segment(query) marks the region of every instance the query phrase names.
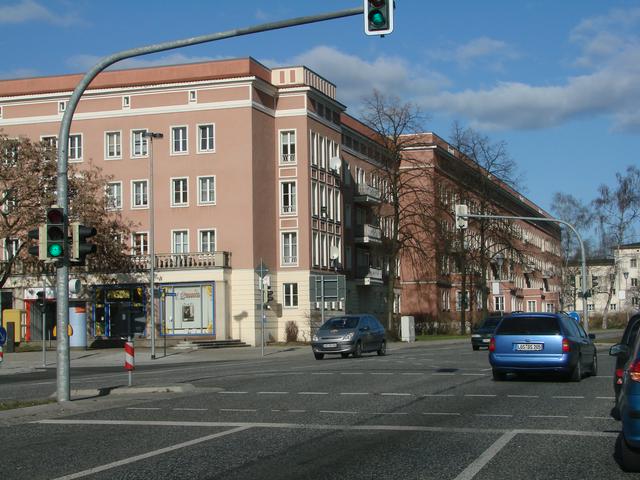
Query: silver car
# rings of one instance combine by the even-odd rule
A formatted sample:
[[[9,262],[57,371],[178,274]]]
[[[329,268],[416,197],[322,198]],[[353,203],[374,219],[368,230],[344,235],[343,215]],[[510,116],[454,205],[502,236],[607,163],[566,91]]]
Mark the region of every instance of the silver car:
[[[361,314],[359,315],[345,315],[331,318],[324,323],[312,337],[312,349],[316,359],[321,360],[325,354],[340,354],[345,359],[350,353],[355,357],[360,357],[361,353],[375,351],[380,355],[386,355],[386,340],[384,328],[376,318],[371,315]]]

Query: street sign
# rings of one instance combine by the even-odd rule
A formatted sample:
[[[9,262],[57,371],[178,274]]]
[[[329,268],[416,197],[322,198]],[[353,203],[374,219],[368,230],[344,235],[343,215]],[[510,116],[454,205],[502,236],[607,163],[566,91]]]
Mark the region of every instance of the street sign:
[[[266,264],[261,260],[261,262],[255,269],[255,273],[261,278],[265,277],[269,272],[269,270]]]
[[[6,343],[7,337],[7,333],[5,328],[1,326],[0,327],[0,347],[4,345]]]

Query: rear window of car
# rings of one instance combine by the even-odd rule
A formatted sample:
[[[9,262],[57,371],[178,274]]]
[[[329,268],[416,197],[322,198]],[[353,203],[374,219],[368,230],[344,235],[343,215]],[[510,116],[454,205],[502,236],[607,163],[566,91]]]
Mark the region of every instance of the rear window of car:
[[[323,326],[323,328],[330,329],[352,329],[357,327],[359,319],[358,317],[337,317],[328,320]]]
[[[560,334],[560,329],[556,318],[550,317],[514,317],[503,319],[495,334],[498,335],[551,335]]]
[[[499,323],[502,319],[503,318],[486,318],[482,325],[482,328],[495,328]]]

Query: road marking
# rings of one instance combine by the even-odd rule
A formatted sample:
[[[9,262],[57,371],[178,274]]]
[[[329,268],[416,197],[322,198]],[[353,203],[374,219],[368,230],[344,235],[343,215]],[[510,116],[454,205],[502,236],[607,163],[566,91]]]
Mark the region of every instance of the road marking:
[[[425,394],[422,396],[427,397],[453,397],[456,395],[452,394]]]
[[[462,373],[462,376],[486,376],[486,374],[480,373]]]
[[[255,409],[243,409],[225,408],[220,408],[219,411],[232,412],[257,412],[257,410]]]
[[[617,421],[611,417],[594,417],[586,416],[583,418],[588,419],[606,420],[608,420]]]
[[[340,395],[369,395],[369,393],[367,392],[341,392]]]
[[[291,410],[286,410],[290,413],[305,413],[306,411],[307,410],[297,409],[289,409]]]
[[[552,398],[559,399],[583,399],[586,397],[582,396],[552,396]]]
[[[261,394],[275,394],[273,395],[280,394],[287,394],[290,392],[280,391],[261,391],[256,393]]]
[[[381,396],[411,396],[414,394],[408,393],[380,393]]]
[[[171,410],[178,411],[208,411],[208,409],[206,408],[174,408]]]
[[[443,416],[460,416],[461,414],[462,413],[450,412],[423,412],[423,415]]]
[[[422,372],[404,372],[400,374],[409,376],[414,375],[424,375],[424,373]]]
[[[454,480],[472,480],[480,470],[494,458],[500,451],[503,448],[515,437],[516,432],[512,431],[513,432],[506,432],[500,437],[472,463],[459,474]]]
[[[372,372],[369,374],[374,375],[392,375],[395,373],[389,372]]]
[[[508,398],[539,398],[539,396],[537,395],[507,395]]]
[[[298,392],[299,395],[328,395],[328,392]]]
[[[188,447],[214,439],[249,429],[249,426],[239,426],[226,431],[209,435],[192,440],[167,447],[145,453],[100,466],[89,469],[72,474],[59,477],[54,480],[70,480],[80,478],[132,463],[149,458],[171,452],[183,448]]]
[[[249,392],[245,391],[220,391],[216,393],[223,394],[246,394]]]
[[[568,416],[562,415],[530,415],[527,417],[532,418],[569,418]]]
[[[320,410],[319,413],[338,414],[356,414],[359,412],[353,411],[336,411]]]
[[[370,415],[408,415],[408,413],[406,412],[377,412],[373,413],[368,414]]]
[[[332,375],[335,373],[333,372],[311,372],[312,375]]]
[[[125,409],[130,410],[159,410],[162,408],[156,407],[128,407]]]
[[[475,416],[480,417],[513,417],[513,415],[509,414],[475,414]]]
[[[468,397],[495,397],[498,395],[494,394],[466,394],[463,396]]]
[[[339,374],[344,375],[363,375],[363,372],[342,372]]]
[[[614,400],[615,400],[615,397],[596,397],[596,399]]]
[[[441,373],[435,372],[430,375],[439,376],[452,376],[456,374],[454,373]]]

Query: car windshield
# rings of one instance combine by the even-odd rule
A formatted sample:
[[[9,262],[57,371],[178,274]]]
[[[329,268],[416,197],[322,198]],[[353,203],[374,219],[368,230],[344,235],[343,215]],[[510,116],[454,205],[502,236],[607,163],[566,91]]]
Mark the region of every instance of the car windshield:
[[[324,329],[352,329],[357,327],[358,321],[358,317],[337,317],[328,320],[322,327]]]
[[[487,317],[481,326],[482,329],[495,329],[495,328],[499,323],[501,319],[502,318],[488,318]]]
[[[496,335],[552,335],[561,334],[557,320],[552,317],[513,317],[504,319],[496,331]]]

